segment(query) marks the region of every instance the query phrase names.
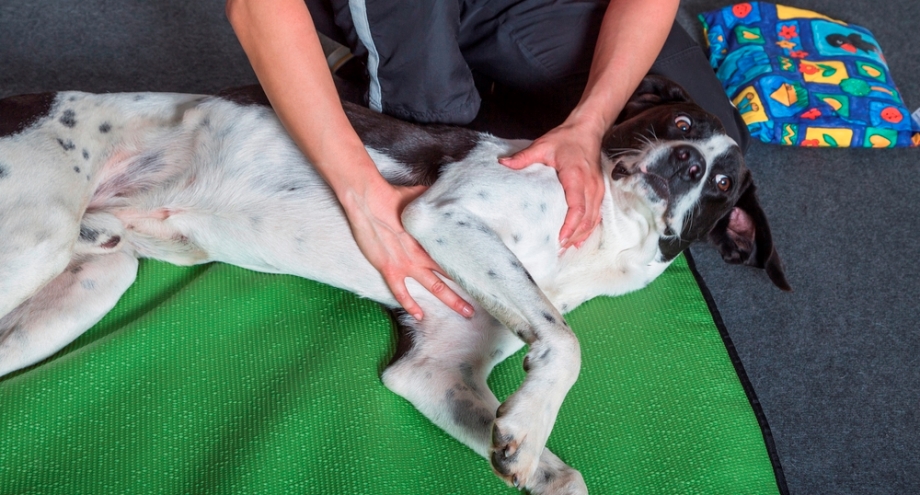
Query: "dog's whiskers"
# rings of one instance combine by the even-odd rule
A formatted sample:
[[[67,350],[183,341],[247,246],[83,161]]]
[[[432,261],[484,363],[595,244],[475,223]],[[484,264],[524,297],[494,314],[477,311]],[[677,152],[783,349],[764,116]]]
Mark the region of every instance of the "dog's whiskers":
[[[618,157],[626,155],[638,154],[641,153],[641,150],[629,148],[625,148],[623,149],[617,149],[621,151],[617,151],[613,153],[608,153],[608,157],[612,159]]]
[[[655,143],[652,142],[650,138],[644,135],[639,135],[638,138],[645,144],[647,148],[651,148],[655,146]]]
[[[701,210],[701,205],[697,202],[693,207],[686,212],[682,223],[686,225],[682,230],[691,231],[694,221]],[[679,231],[678,238],[682,241],[684,241]]]

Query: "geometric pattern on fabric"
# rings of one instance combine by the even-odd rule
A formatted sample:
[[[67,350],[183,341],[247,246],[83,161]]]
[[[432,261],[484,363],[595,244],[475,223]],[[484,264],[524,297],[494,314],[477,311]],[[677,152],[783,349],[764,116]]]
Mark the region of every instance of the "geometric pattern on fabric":
[[[920,146],[920,125],[914,122],[892,78],[879,44],[869,30],[807,10],[764,2],[744,2],[699,15],[710,50],[710,62],[730,98],[739,110],[752,135],[767,143],[795,146],[847,147],[869,147],[880,148]]]

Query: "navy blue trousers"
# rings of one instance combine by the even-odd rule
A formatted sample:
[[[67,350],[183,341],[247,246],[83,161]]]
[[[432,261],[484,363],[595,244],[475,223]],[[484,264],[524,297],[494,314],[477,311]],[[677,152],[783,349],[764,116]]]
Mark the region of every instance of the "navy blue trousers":
[[[474,119],[510,106],[522,110],[542,132],[561,122],[578,101],[586,83],[596,41],[607,1],[595,0],[306,0],[318,31],[347,46],[365,63],[368,75],[367,102],[373,109],[411,121],[477,125]],[[664,47],[649,72],[667,77],[684,87],[697,103],[720,118],[728,133],[745,149],[750,138],[739,114],[727,97],[699,45],[675,21]],[[537,137],[518,135],[505,137]]]

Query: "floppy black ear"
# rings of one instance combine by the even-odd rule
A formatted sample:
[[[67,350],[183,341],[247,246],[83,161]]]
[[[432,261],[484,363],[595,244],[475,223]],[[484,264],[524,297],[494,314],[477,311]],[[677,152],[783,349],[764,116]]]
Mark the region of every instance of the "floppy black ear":
[[[764,269],[771,281],[779,288],[785,291],[792,290],[786,279],[781,259],[775,249],[768,222],[756,196],[756,189],[751,178],[750,173],[746,173],[742,185],[743,191],[734,208],[718,222],[709,235],[710,241],[719,249],[724,261],[734,264],[742,264]]]
[[[619,117],[617,123],[627,120],[639,114],[652,107],[664,104],[686,102],[692,101],[690,97],[683,88],[676,83],[664,77],[653,75],[647,75],[630,98]]]

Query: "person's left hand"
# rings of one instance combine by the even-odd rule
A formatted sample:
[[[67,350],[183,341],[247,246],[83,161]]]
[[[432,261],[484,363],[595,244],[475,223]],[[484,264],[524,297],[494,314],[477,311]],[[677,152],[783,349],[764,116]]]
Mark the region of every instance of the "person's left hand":
[[[528,147],[509,157],[501,158],[500,163],[513,169],[522,169],[534,163],[542,163],[555,169],[564,191],[568,209],[559,237],[562,252],[570,246],[580,247],[601,221],[600,209],[605,190],[600,163],[600,150],[602,134],[592,130],[585,125],[564,123],[536,140]]]

